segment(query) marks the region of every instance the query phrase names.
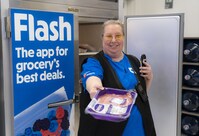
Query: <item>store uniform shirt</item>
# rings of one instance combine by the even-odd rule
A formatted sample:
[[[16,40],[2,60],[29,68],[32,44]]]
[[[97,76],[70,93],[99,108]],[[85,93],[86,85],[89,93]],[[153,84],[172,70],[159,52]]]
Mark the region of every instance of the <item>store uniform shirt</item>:
[[[137,80],[134,74],[134,70],[133,70],[127,57],[125,55],[121,61],[117,62],[112,61],[112,60],[109,56],[105,54],[105,56],[108,60],[116,72],[118,77],[124,88],[128,90],[130,89],[134,89],[137,83]],[[123,136],[145,136],[144,131],[141,114],[140,113],[136,105],[134,105],[131,112],[129,119],[123,133]],[[100,78],[102,81],[103,77],[103,70],[101,66],[99,61],[93,58],[88,58],[87,63],[85,64],[83,64],[83,70],[81,73],[82,78],[82,82],[85,89],[86,84],[86,80],[91,76],[96,76]]]

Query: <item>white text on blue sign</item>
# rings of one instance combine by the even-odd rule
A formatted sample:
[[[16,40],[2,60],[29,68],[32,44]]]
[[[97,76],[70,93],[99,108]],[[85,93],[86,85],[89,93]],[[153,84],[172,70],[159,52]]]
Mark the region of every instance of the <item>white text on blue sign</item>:
[[[15,34],[15,40],[17,41],[21,41],[21,37],[22,33],[27,33],[28,37],[29,37],[29,41],[36,41],[34,40],[43,41],[57,41],[57,40],[61,41],[68,40],[66,41],[70,41],[72,40],[71,36],[72,30],[71,26],[69,22],[64,22],[64,18],[63,16],[59,16],[58,21],[52,21],[49,23],[43,20],[36,20],[36,25],[34,24],[35,20],[34,16],[31,14],[19,13],[15,13],[14,16]],[[22,24],[22,21],[27,21],[26,24]],[[65,34],[65,29],[67,34],[66,34]],[[66,35],[66,36],[65,38],[64,35]]]

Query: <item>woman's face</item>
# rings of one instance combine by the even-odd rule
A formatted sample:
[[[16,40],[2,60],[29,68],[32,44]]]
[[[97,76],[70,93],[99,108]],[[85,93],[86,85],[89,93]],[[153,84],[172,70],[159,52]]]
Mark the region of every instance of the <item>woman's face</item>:
[[[106,26],[105,26],[104,30],[103,39],[103,51],[108,55],[113,58],[115,57],[119,57],[119,54],[120,56],[123,49],[124,38],[121,26],[117,24],[110,24]]]

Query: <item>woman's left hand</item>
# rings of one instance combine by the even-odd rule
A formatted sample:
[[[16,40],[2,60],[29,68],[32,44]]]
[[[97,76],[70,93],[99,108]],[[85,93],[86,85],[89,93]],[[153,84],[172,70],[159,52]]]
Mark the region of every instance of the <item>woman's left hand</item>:
[[[140,69],[141,76],[145,78],[146,83],[146,87],[147,91],[149,91],[152,83],[153,75],[152,69],[150,65],[145,61],[143,62],[145,66],[141,66]]]
[[[151,66],[148,64],[150,63],[148,63],[145,61],[143,62],[145,66],[141,66],[140,69],[141,76],[145,78],[145,80],[152,80],[153,78],[153,74]]]

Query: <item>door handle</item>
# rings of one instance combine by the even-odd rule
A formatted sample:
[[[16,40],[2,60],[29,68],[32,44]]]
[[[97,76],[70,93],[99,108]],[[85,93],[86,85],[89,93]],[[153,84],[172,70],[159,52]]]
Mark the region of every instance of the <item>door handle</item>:
[[[79,95],[75,95],[75,98],[73,99],[62,101],[55,102],[51,103],[48,104],[48,108],[52,108],[62,106],[68,105],[76,103],[79,103]]]

